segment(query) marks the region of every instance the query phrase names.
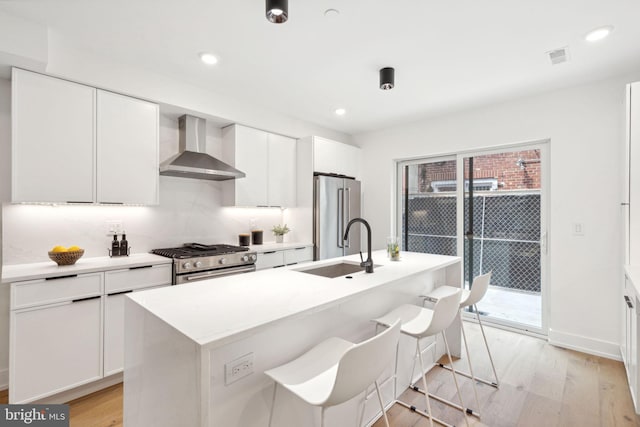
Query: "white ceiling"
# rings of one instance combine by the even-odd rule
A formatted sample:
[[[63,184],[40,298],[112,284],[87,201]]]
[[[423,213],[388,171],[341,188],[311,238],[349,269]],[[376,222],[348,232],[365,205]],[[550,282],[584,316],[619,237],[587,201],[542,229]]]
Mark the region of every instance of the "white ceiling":
[[[1,0],[0,10],[47,25],[50,29],[102,55],[181,79],[288,115],[351,134],[378,129],[428,116],[568,86],[640,69],[640,1],[632,0],[314,0],[289,0],[289,21],[281,25],[270,24],[264,17],[264,0],[109,0]],[[390,92],[378,89],[378,69],[387,66],[396,67],[396,88]],[[610,38],[592,45],[584,41],[585,33],[604,24],[616,26]],[[551,67],[546,51],[566,46],[570,49],[570,62]],[[196,55],[206,50],[220,57],[215,67],[204,66]],[[341,11],[336,19],[327,19],[323,12],[330,7]],[[347,108],[347,115],[338,118],[333,111],[339,107]]]

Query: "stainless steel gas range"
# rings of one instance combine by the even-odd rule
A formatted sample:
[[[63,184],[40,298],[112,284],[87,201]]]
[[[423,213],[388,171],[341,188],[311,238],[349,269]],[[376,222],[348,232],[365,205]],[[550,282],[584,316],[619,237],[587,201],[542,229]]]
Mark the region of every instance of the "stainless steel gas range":
[[[207,245],[196,243],[186,243],[182,247],[159,249],[155,249],[150,252],[173,259],[173,285],[180,284],[201,280],[256,271],[255,263],[257,256],[255,251],[251,251],[246,247],[220,244],[214,245]]]

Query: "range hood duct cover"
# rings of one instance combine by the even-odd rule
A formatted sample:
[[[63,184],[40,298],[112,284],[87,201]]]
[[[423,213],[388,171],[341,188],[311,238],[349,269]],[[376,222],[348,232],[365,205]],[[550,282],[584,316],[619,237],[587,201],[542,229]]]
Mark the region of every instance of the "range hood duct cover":
[[[194,116],[184,115],[179,118],[179,153],[160,164],[160,175],[197,179],[220,181],[246,177],[246,174],[215,158],[206,153],[206,120]]]

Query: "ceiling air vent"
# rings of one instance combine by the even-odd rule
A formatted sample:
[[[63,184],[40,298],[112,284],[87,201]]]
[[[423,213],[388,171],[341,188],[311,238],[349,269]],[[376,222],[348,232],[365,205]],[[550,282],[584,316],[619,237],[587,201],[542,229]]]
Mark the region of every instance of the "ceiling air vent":
[[[553,50],[547,52],[548,55],[552,65],[555,65],[567,62],[568,60],[568,48],[566,47],[565,47]]]

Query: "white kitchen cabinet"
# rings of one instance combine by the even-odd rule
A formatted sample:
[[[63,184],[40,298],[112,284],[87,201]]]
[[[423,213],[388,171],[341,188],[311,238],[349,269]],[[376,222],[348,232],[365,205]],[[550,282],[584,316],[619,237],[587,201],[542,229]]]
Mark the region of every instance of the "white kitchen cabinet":
[[[294,139],[274,134],[268,134],[268,175],[267,179],[268,191],[267,190],[269,206],[292,207],[296,206],[296,139]]]
[[[311,138],[313,146],[313,164],[314,172],[343,175],[351,177],[358,178],[360,174],[360,149],[357,147],[323,138],[314,136]]]
[[[275,268],[284,266],[284,251],[280,251],[272,250],[273,251],[258,252],[257,255],[256,266],[256,270],[260,270],[270,268]]]
[[[284,261],[285,265],[289,265],[296,264],[313,260],[313,246],[305,246],[284,250]]]
[[[157,104],[105,91],[97,90],[97,202],[102,203],[113,203],[157,205],[159,190],[159,155],[158,150],[159,108]]]
[[[313,259],[313,246],[301,246],[291,248],[261,251],[257,250],[256,270],[259,270],[269,268],[275,268],[314,260]]]
[[[171,264],[137,267],[128,269],[109,271],[105,272],[105,293],[104,326],[104,377],[123,371],[124,365],[124,330],[125,326],[124,315],[124,302],[126,294],[171,285],[172,271]]]
[[[95,89],[90,87],[51,77],[14,68],[12,74],[12,202],[77,202],[90,203],[95,200]]]
[[[225,161],[246,174],[245,178],[225,181],[224,204],[232,206],[283,207],[291,207],[296,205],[296,140],[294,139],[239,125],[232,125],[223,129],[223,157]]]
[[[640,381],[639,375],[640,375],[638,359],[638,312],[637,307],[639,299],[634,287],[632,280],[629,275],[625,272],[624,301],[623,310],[624,314],[623,327],[623,337],[621,347],[621,353],[625,365],[629,387],[636,412],[640,409],[638,403],[638,389]]]
[[[134,204],[158,204],[158,106],[144,101],[96,89],[91,87],[44,75],[14,68],[12,76],[12,202],[19,202]]]
[[[22,293],[21,301],[26,308],[16,309],[12,306],[10,317],[10,374],[9,403],[23,403],[35,400],[97,380],[102,378],[102,347],[103,343],[102,334],[103,310],[102,297],[102,273],[91,273],[69,277],[13,283],[11,287],[12,301],[16,301],[15,294]],[[37,292],[31,292],[32,300],[23,296],[29,294],[29,288],[42,289],[43,281],[59,292],[59,297],[51,293],[47,301],[59,301],[39,305],[43,300],[37,298]],[[91,292],[78,288],[76,283],[83,283]]]

